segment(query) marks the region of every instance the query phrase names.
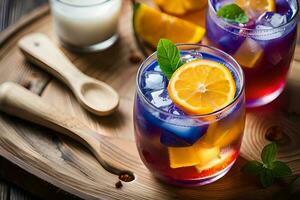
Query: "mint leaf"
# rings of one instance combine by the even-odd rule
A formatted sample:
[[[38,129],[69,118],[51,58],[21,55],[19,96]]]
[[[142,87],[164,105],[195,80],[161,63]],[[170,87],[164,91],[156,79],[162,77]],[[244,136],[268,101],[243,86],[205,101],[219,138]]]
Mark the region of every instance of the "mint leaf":
[[[261,158],[264,164],[266,164],[269,168],[272,165],[272,161],[273,163],[276,159],[277,153],[277,147],[276,143],[273,142],[269,144],[264,147],[261,154]]]
[[[253,160],[254,161],[250,161],[241,168],[241,171],[244,173],[260,173],[263,169],[263,164],[257,161]]]
[[[266,188],[271,186],[273,184],[274,180],[274,175],[272,171],[272,170],[265,168],[260,172],[260,174],[259,175],[261,184]]]
[[[241,171],[247,173],[253,173],[257,175],[259,175],[260,181],[264,188],[271,186],[274,181],[275,178],[279,178],[285,176],[291,175],[293,173],[292,172],[288,165],[283,162],[279,161],[276,160],[277,152],[277,147],[276,143],[272,142],[264,147],[261,154],[261,158],[263,162],[263,164],[259,162],[254,160],[249,162],[241,168]]]
[[[287,176],[292,174],[292,172],[288,165],[283,162],[279,161],[276,161],[272,163],[273,168],[272,169],[273,173],[275,177],[280,177]]]
[[[177,68],[181,66],[180,53],[178,49],[170,40],[164,39],[160,39],[158,43],[157,50],[157,57],[158,63],[162,71],[166,76],[169,80],[170,79],[172,75],[176,70]]]
[[[218,10],[217,15],[219,17],[221,17],[226,20],[230,22],[242,23],[243,24],[248,22],[249,20],[248,16],[246,15],[245,11],[236,4],[230,4],[222,7]]]

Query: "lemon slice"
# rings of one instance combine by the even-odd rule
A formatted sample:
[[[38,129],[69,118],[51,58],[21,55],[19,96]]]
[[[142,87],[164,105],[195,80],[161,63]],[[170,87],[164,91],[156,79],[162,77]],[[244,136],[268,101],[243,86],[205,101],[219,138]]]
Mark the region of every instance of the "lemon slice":
[[[275,0],[236,0],[236,4],[238,5],[245,10],[246,10],[247,13],[251,15],[251,11],[252,13],[253,11],[256,13],[261,14],[267,11],[269,11],[271,12],[276,10],[276,4]]]
[[[205,33],[205,29],[192,23],[176,17],[166,14],[165,14],[146,5],[141,3],[136,3],[134,7],[135,7],[134,11],[133,20],[134,31],[146,42],[150,44],[151,46],[156,47],[157,44],[160,38],[165,38],[170,40],[174,43],[198,43],[203,38]]]
[[[168,89],[169,96],[176,105],[185,112],[191,114],[207,114],[213,112],[222,108],[231,103],[234,98],[236,90],[236,87],[234,79],[230,71],[224,65],[214,61],[208,60],[202,59],[204,60],[195,60],[187,63],[178,68],[172,76],[169,82]]]
[[[207,5],[207,0],[166,0],[154,0],[155,3],[164,11],[171,14],[178,15],[182,15],[187,13],[190,11],[197,10],[202,8]]]

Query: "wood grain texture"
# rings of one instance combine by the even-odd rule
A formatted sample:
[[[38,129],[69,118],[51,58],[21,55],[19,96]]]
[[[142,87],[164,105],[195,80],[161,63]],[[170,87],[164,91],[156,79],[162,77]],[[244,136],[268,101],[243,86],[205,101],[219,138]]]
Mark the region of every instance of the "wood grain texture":
[[[34,198],[24,191],[14,187],[12,187],[10,191],[10,193],[9,200],[33,200],[36,198]]]
[[[0,31],[4,30],[4,29],[13,24],[23,16],[31,11],[35,8],[47,2],[46,0],[28,0],[24,1],[14,0],[1,0],[0,3]]]
[[[2,181],[0,181],[0,199],[2,200],[6,200],[9,194],[8,191],[9,191],[9,187],[7,183]]]
[[[4,178],[10,185],[10,188],[17,186],[40,198],[41,199],[49,200],[58,199],[70,200],[79,199],[78,197],[69,193],[68,193],[61,189],[52,185],[45,181],[35,176],[4,158],[1,155],[0,160],[0,164],[3,170],[0,170],[0,177]],[[18,122],[22,123],[24,122],[20,121]],[[10,194],[8,192],[8,198]],[[35,127],[38,128],[40,127]]]
[[[116,176],[109,173],[100,166],[92,155],[81,145],[65,137],[58,136],[52,131],[15,119],[4,114],[0,115],[0,154],[26,171],[66,191],[84,199],[272,199],[276,193],[292,179],[285,179],[278,182],[268,189],[262,189],[255,178],[241,174],[239,169],[248,159],[259,158],[259,153],[262,147],[270,140],[276,140],[279,145],[279,158],[288,163],[296,176],[300,173],[300,154],[298,146],[300,145],[300,117],[300,105],[298,101],[300,82],[300,63],[294,60],[286,91],[279,99],[264,108],[248,111],[245,133],[240,157],[230,172],[223,178],[213,184],[194,188],[180,188],[167,185],[152,177],[139,158],[133,139],[132,110],[135,87],[135,79],[138,63],[132,63],[129,58],[132,53],[141,54],[135,45],[131,25],[131,9],[129,1],[124,1],[119,29],[120,33],[120,40],[111,48],[101,53],[81,55],[63,50],[76,66],[84,73],[107,83],[114,87],[120,95],[121,99],[118,111],[112,116],[105,118],[92,115],[84,110],[77,102],[72,94],[62,83],[55,79],[51,79],[41,94],[43,99],[50,104],[57,106],[63,111],[79,118],[85,125],[98,132],[106,135],[115,137],[115,139],[103,140],[103,156],[117,165],[132,169],[138,178],[132,183],[125,183],[121,189],[115,189],[115,183],[119,180]],[[44,33],[57,42],[51,27],[51,18],[48,14],[18,32],[4,44],[0,52],[0,70],[4,70],[7,80],[18,80],[27,74],[21,74],[24,69],[19,67],[8,70],[5,66],[14,64],[19,65],[25,61],[16,48],[16,41],[28,32],[36,31]],[[36,69],[35,66],[27,64],[29,69]]]

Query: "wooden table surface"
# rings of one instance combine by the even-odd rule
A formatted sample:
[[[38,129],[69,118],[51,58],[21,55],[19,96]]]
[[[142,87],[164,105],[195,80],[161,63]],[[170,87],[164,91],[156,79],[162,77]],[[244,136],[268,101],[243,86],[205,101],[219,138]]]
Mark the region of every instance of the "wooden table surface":
[[[46,1],[48,0],[0,0],[0,32],[2,31],[11,25],[15,24],[20,18],[30,12],[34,9],[48,2]],[[37,199],[27,192],[16,186],[0,178],[0,200],[30,200]],[[4,158],[0,158],[0,163],[2,163],[6,161],[2,159]],[[0,170],[4,170],[3,165],[0,165],[1,166]]]
[[[30,11],[35,7],[44,3],[46,1],[44,0],[0,0],[0,30],[2,30],[19,19],[21,16]],[[22,177],[22,184],[26,183],[26,177],[31,175],[25,172],[20,173],[21,171],[18,167],[8,162],[3,158],[0,157],[0,166],[2,170],[0,170],[0,178],[2,173],[6,173],[2,169],[10,169],[10,171],[16,171],[16,174],[13,174],[12,179],[7,179],[9,180],[4,181],[0,179],[0,199],[35,199],[33,196],[9,183],[14,180],[14,177]],[[35,184],[44,184],[47,191],[47,193],[65,193],[59,189],[49,185],[47,183],[37,179],[35,183],[28,183],[30,184],[34,184],[30,187],[33,188]],[[64,194],[64,199],[68,198],[69,199],[73,199],[74,197],[68,194]],[[297,42],[300,43],[300,41]],[[31,179],[32,181],[32,176]]]

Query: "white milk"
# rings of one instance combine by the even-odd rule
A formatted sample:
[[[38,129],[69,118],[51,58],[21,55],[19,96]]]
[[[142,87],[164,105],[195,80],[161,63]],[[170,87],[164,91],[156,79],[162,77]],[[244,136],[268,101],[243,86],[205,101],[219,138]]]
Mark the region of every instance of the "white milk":
[[[84,47],[93,45],[98,44],[107,40],[113,37],[117,38],[116,37],[117,33],[118,19],[120,11],[122,0],[51,0],[52,14],[54,18],[54,25],[56,33],[63,42],[73,46]]]

